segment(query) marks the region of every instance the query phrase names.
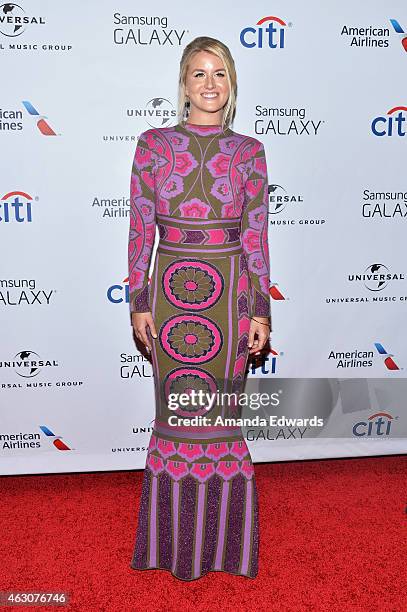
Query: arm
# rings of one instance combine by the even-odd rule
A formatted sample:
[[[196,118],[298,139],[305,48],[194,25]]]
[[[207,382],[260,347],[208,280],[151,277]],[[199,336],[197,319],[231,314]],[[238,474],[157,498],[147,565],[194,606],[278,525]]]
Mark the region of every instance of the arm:
[[[251,160],[250,169],[245,185],[245,198],[241,224],[242,238],[242,246],[246,256],[251,284],[251,290],[253,309],[252,316],[269,317],[271,312],[269,288],[270,284],[270,264],[268,238],[268,178],[266,157],[263,144],[259,140],[254,140],[253,153]]]
[[[130,220],[128,246],[129,297],[130,313],[151,311],[149,300],[148,273],[151,257],[152,248],[154,244],[156,227],[155,212],[155,157],[152,150],[152,134],[148,130],[141,134],[138,140],[132,166],[130,193]]]

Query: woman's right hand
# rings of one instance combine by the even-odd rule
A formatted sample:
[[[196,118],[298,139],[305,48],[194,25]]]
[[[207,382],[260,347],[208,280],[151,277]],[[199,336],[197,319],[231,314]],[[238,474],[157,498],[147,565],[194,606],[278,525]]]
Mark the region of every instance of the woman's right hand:
[[[152,347],[148,337],[147,332],[149,330],[153,338],[157,338],[157,334],[151,312],[136,313],[134,311],[132,314],[132,325],[136,336],[139,340],[145,344],[149,351],[151,351]]]

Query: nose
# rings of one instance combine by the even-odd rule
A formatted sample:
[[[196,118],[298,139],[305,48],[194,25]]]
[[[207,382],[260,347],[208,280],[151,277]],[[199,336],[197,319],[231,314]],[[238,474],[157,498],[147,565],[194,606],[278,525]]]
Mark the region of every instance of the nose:
[[[211,75],[208,75],[206,81],[206,86],[208,89],[212,89],[214,87],[213,78]]]

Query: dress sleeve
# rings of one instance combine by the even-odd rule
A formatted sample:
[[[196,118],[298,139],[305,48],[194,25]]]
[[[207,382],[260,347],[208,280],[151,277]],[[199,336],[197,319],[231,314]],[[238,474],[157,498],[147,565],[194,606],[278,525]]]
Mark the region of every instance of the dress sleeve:
[[[268,178],[266,157],[263,144],[254,138],[253,153],[249,161],[244,193],[244,203],[241,226],[242,236],[242,246],[246,256],[250,280],[253,309],[252,314],[263,317],[269,317],[271,313],[269,286],[270,286],[270,265],[268,235]]]
[[[140,135],[137,144],[132,166],[130,192],[130,219],[128,245],[129,300],[130,312],[146,312],[151,311],[149,299],[148,272],[150,264],[152,249],[155,239],[156,228],[155,207],[155,159],[153,149],[153,135],[149,129]]]

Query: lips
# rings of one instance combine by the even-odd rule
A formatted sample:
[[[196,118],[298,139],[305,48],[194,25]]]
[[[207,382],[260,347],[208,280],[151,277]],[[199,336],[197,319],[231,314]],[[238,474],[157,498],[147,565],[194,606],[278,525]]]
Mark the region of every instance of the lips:
[[[212,93],[210,94],[208,93],[204,93],[200,95],[206,99],[214,99],[219,95],[216,93]]]

